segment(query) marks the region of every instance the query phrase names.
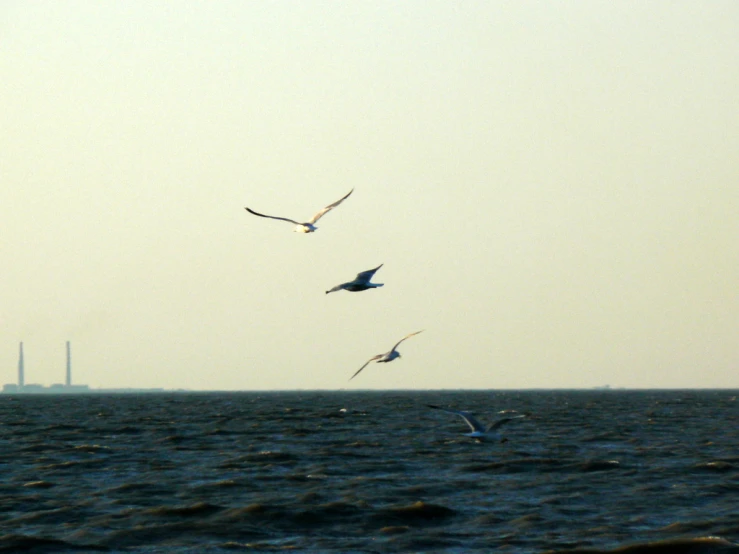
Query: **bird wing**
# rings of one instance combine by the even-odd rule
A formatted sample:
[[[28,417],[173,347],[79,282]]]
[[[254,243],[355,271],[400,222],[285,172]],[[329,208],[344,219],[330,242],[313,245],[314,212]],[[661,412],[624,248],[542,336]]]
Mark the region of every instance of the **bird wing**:
[[[503,418],[493,423],[488,427],[488,431],[496,430],[502,426],[514,420],[524,418],[527,416],[525,415],[519,415],[515,416]]]
[[[315,214],[308,222],[314,224],[324,215],[331,210],[336,207],[342,202],[350,195],[353,193],[353,188],[349,193],[337,201],[325,207]]]
[[[369,282],[375,273],[377,271],[385,264],[379,264],[381,265],[373,269],[364,271],[357,274],[355,281],[365,282]]]
[[[411,333],[407,335],[400,340],[395,344],[391,350],[391,352],[395,350],[404,340],[420,333],[424,331],[422,330],[420,331]]]
[[[290,222],[296,225],[301,225],[301,223],[291,219],[287,218],[272,216],[262,214],[254,211],[247,207],[244,208],[250,213],[257,216],[279,220]]]
[[[458,415],[464,419],[464,420],[473,432],[478,432],[485,433],[485,427],[473,416],[468,412],[449,409],[434,405],[427,405],[431,408],[440,410]]]
[[[374,356],[367,361],[349,380],[351,380],[355,377],[371,362],[382,357],[383,355],[381,354],[379,355]]]

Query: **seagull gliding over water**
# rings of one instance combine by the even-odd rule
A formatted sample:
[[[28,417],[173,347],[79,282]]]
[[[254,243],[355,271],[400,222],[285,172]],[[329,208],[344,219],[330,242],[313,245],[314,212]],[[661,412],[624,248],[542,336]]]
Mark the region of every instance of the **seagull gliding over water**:
[[[480,422],[469,412],[444,408],[436,405],[427,405],[428,407],[439,410],[458,415],[463,418],[472,431],[463,435],[480,440],[487,439],[496,439],[501,437],[496,431],[502,426],[514,420],[526,417],[526,415],[521,415],[506,417],[496,421],[490,425],[486,427]]]
[[[370,282],[373,276],[384,264],[381,265],[373,269],[358,273],[354,280],[349,282],[343,283],[335,286],[326,292],[326,294],[341,290],[345,290],[355,292],[366,290],[372,288],[382,287],[384,284]]]
[[[353,188],[349,193],[337,201],[325,207],[318,212],[306,222],[299,222],[288,218],[265,215],[254,211],[247,207],[244,208],[250,213],[257,216],[290,222],[296,225],[294,231],[302,233],[313,233],[318,228],[314,225],[321,217],[344,201],[353,192]]]
[[[383,354],[379,354],[369,359],[350,379],[351,380],[359,374],[370,362],[375,361],[378,363],[385,363],[390,362],[397,358],[401,357],[400,353],[396,349],[403,341],[410,337],[418,334],[422,332],[423,330],[411,333],[407,335],[395,344],[391,350]]]

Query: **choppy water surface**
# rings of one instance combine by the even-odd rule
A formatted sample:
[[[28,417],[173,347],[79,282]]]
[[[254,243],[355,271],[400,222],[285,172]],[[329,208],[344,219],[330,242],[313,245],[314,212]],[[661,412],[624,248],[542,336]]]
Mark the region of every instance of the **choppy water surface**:
[[[692,552],[739,551],[710,536],[739,543],[739,391],[461,392],[334,392],[0,397],[0,552],[221,552],[290,550],[300,552],[539,552],[586,548],[600,551],[637,543],[661,544],[677,539],[692,539]],[[478,443],[461,435],[468,430],[459,416],[425,408],[428,403],[473,410],[485,422],[504,409],[532,414],[503,428],[508,442]]]

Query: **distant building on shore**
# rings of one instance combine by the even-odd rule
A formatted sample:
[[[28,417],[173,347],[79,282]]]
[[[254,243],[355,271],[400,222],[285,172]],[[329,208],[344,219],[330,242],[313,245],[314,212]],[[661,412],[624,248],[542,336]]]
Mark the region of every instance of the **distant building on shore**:
[[[71,346],[69,340],[66,343],[66,375],[65,384],[54,384],[48,387],[40,384],[26,384],[25,375],[24,357],[23,342],[20,342],[19,349],[18,374],[18,384],[5,384],[3,387],[3,393],[18,394],[65,394],[90,392],[89,385],[72,385],[71,360]]]
[[[3,385],[2,393],[7,394],[117,394],[135,394],[168,392],[162,388],[148,388],[150,389],[130,388],[92,389],[86,384],[72,384],[71,353],[71,346],[69,340],[66,343],[66,368],[65,383],[52,384],[51,386],[47,386],[39,384],[27,384],[25,377],[23,342],[20,343],[19,351],[18,374],[18,382],[10,384]]]

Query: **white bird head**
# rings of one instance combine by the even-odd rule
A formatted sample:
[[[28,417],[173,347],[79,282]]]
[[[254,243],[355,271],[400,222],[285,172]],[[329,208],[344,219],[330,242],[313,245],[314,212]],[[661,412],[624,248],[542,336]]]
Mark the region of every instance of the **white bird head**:
[[[318,228],[310,224],[300,224],[296,226],[295,226],[293,231],[299,233],[305,233],[303,234],[315,232]]]

